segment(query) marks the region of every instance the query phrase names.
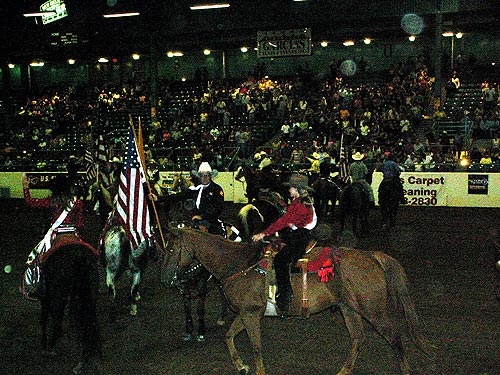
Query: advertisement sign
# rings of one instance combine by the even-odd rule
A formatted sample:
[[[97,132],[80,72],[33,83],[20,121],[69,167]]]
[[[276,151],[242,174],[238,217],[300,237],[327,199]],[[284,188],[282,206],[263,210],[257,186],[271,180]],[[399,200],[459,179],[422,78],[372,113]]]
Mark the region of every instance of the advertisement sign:
[[[311,29],[307,28],[302,29],[281,30],[275,31],[259,31],[257,34],[257,57],[270,57],[293,56],[311,55],[312,51],[312,46]]]
[[[488,195],[489,179],[489,175],[485,175],[469,174],[468,177],[468,194],[475,194]]]

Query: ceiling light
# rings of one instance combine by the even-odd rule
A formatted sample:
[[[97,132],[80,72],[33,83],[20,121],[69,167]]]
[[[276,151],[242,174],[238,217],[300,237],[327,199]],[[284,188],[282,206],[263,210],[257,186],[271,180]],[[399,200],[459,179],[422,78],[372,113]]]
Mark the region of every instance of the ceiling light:
[[[371,40],[370,38],[366,38],[363,40],[364,44],[368,45],[371,44]]]
[[[44,62],[44,61],[39,60],[35,60],[30,63],[30,66],[35,67],[43,67],[45,63]]]
[[[203,53],[205,54],[203,55],[210,55],[211,53],[212,52],[208,49],[204,49]]]
[[[136,54],[132,54],[132,59],[137,60],[141,59],[140,58],[140,55],[135,53]]]
[[[347,41],[343,42],[343,45],[346,46],[353,46],[355,44],[353,40],[345,40]]]
[[[167,56],[170,57],[182,57],[184,54],[182,52],[178,51],[169,51],[168,53],[167,51]]]
[[[57,15],[55,11],[37,11],[39,12],[24,13],[23,16],[26,17],[30,17],[53,16]]]
[[[323,41],[319,44],[323,47],[327,47],[328,46],[328,42],[327,41]]]
[[[68,59],[67,63],[71,65],[75,64],[76,61],[73,59]]]
[[[201,4],[190,6],[190,9],[193,10],[198,10],[217,9],[226,8],[230,7],[230,4],[226,3],[214,3],[212,4]]]
[[[110,61],[106,58],[102,57],[98,59],[98,62],[101,63],[106,63]]]
[[[444,37],[453,37],[454,35],[454,33],[450,31],[446,31],[448,32],[443,32],[442,35]]]
[[[117,13],[105,14],[102,16],[105,18],[118,18],[125,17],[138,16],[141,14],[138,12],[125,12],[121,13]]]
[[[408,37],[409,41],[413,42],[414,41],[416,40],[416,36],[414,35],[412,35]]]
[[[241,52],[245,53],[248,52],[248,48],[244,46],[240,48]]]
[[[8,67],[11,69],[15,68],[15,64],[11,63],[10,64],[9,62]]]
[[[458,40],[459,39],[463,37],[463,33],[459,32],[455,34],[455,36]]]

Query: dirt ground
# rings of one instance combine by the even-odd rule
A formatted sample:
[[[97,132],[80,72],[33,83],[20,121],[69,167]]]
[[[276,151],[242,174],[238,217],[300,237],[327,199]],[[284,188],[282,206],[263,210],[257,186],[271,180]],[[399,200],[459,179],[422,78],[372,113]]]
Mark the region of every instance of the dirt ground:
[[[499,281],[496,274],[491,238],[499,239],[496,230],[500,221],[500,209],[401,207],[398,227],[390,234],[380,232],[380,211],[371,212],[371,235],[355,244],[358,249],[384,251],[399,260],[408,274],[413,300],[424,323],[427,336],[441,346],[435,359],[429,359],[420,353],[410,344],[407,349],[414,374],[479,375],[500,375],[500,303],[497,298]],[[159,284],[159,266],[152,264],[146,273],[142,285],[142,296],[137,317],[128,316],[125,305],[117,322],[109,323],[107,317],[109,302],[104,287],[100,298],[99,315],[105,356],[101,364],[102,375],[216,375],[235,374],[224,341],[225,328],[215,325],[220,302],[214,289],[209,294],[207,312],[208,335],[205,342],[183,342],[184,320],[180,294]],[[77,361],[77,348],[67,320],[64,336],[57,347],[57,356],[43,356],[39,349],[39,303],[23,300],[18,291],[25,259],[32,248],[42,236],[41,229],[47,214],[25,207],[21,201],[0,201],[0,375],[70,374]],[[326,311],[307,320],[294,319],[285,321],[274,318],[263,318],[262,323],[264,360],[268,375],[330,375],[338,372],[346,358],[350,340],[339,312]],[[398,374],[397,364],[388,345],[367,325],[367,339],[356,364],[354,375]],[[246,335],[240,335],[236,343],[248,365],[255,370],[250,347]],[[86,237],[95,242],[99,232],[96,219],[90,218]],[[119,284],[120,299],[124,300],[129,286],[128,280],[123,276]],[[229,203],[225,218],[232,219],[238,207]],[[338,231],[338,222],[334,219],[331,224],[334,231]],[[13,269],[9,274],[4,269],[8,264]],[[104,273],[100,268],[101,278],[104,286]]]

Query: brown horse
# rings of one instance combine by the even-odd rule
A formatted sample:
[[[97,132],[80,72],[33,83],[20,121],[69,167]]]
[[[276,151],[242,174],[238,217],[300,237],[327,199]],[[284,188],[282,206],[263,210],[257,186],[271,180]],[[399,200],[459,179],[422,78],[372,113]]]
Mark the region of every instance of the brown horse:
[[[419,349],[429,354],[435,347],[424,337],[419,328],[419,319],[408,293],[407,278],[401,265],[393,258],[383,253],[363,251],[342,247],[338,251],[341,260],[336,263],[336,276],[327,283],[320,282],[319,277],[309,277],[308,284],[309,311],[313,314],[338,306],[341,311],[349,333],[353,341],[347,360],[338,374],[343,375],[351,374],[358,356],[359,347],[365,337],[363,329],[363,319],[369,322],[374,328],[391,346],[399,362],[401,372],[406,375],[410,374],[409,363],[403,349],[402,338],[403,334],[407,333]],[[221,237],[187,229],[171,229],[172,243],[163,273],[167,280],[175,281],[196,258],[221,282],[226,296],[236,315],[226,335],[226,342],[233,363],[241,374],[247,374],[250,368],[244,363],[235,346],[235,336],[246,330],[255,356],[256,374],[265,375],[261,345],[261,330],[260,321],[266,309],[266,296],[265,292],[266,276],[258,270],[256,256],[259,252],[259,244],[229,242]],[[299,290],[302,280],[301,274],[292,274],[292,285],[296,295],[300,295]],[[292,303],[290,314],[299,316],[301,309],[301,303],[297,297]],[[396,322],[406,322],[404,331]]]

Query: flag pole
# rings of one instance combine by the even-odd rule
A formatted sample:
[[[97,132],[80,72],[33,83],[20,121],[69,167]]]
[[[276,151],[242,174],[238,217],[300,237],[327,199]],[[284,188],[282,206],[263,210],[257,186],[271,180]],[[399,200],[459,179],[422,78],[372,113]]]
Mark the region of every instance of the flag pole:
[[[142,138],[140,142],[141,147],[139,150],[139,142],[138,142],[134,126],[133,121],[132,115],[130,113],[130,126],[131,126],[135,142],[138,147],[139,154],[139,158],[146,182],[148,190],[148,193],[152,191],[144,164],[145,160],[144,159],[144,153],[142,147]],[[162,248],[165,250],[166,244],[161,226],[157,209],[154,200],[151,200],[153,209],[155,216],[156,221],[158,225],[158,228],[162,242]],[[140,118],[139,119],[139,132],[142,137],[142,132]]]

